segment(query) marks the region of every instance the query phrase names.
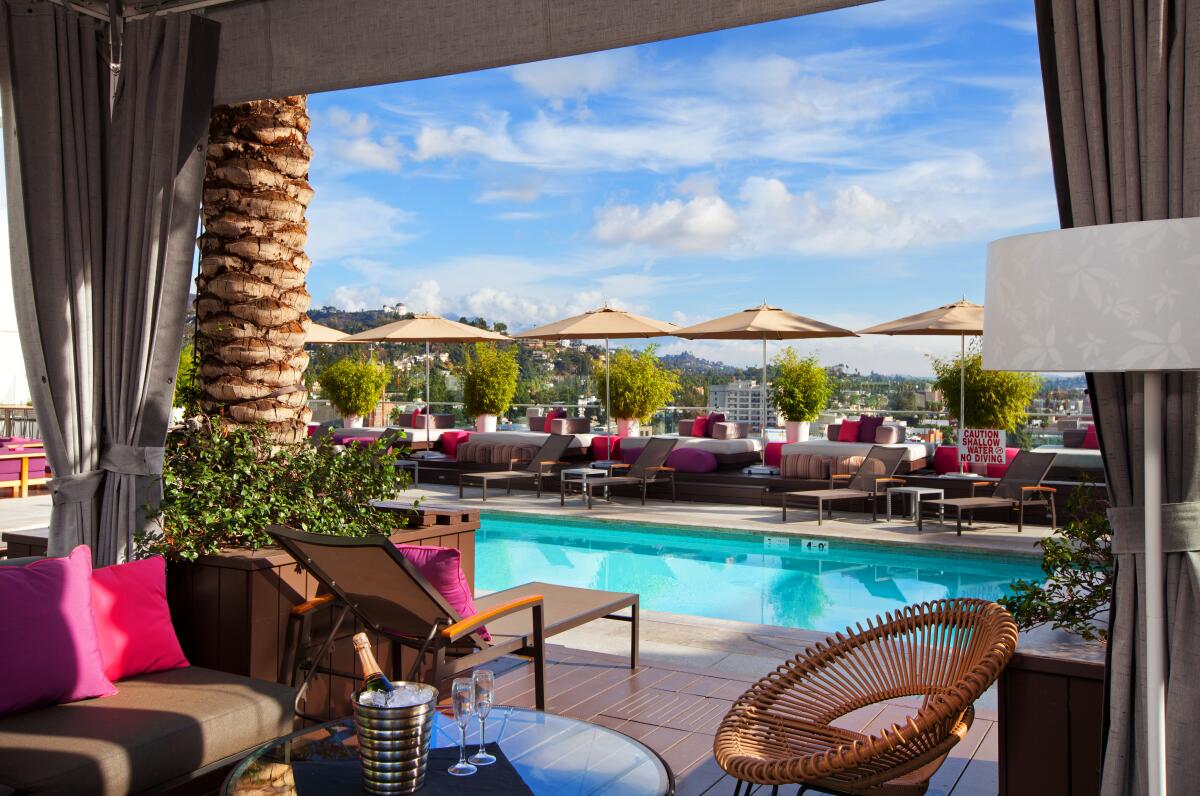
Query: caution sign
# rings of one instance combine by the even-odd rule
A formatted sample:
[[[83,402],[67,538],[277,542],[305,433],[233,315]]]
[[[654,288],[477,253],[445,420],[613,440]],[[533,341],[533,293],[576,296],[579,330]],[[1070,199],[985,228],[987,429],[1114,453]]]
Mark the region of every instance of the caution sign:
[[[997,464],[1002,465],[1006,463],[1006,435],[1003,430],[987,429],[964,429],[959,447],[960,464]]]

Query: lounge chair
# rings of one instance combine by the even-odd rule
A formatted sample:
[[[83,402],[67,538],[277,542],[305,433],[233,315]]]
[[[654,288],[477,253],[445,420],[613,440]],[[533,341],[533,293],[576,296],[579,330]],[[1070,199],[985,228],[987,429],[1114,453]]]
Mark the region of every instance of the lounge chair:
[[[641,505],[646,505],[647,489],[650,484],[662,481],[669,482],[672,503],[676,501],[674,468],[665,466],[665,462],[678,441],[675,437],[652,437],[632,464],[618,463],[610,465],[611,471],[618,474],[588,479],[580,484],[585,495],[588,509],[592,508],[595,487],[603,487],[607,495],[609,487],[627,485],[639,486],[641,491]],[[560,481],[560,505],[565,505],[565,482]]]
[[[573,435],[551,434],[545,441],[535,455],[519,470],[514,468],[524,460],[515,458],[510,460],[508,470],[487,472],[459,473],[459,498],[464,497],[465,480],[479,481],[482,488],[482,499],[486,502],[488,485],[492,481],[504,481],[506,485],[506,494],[511,494],[512,481],[516,479],[532,479],[536,482],[537,498],[542,496],[543,479],[550,475],[553,466],[566,464],[562,459],[574,437]]]
[[[1044,507],[1049,516],[1052,530],[1056,527],[1056,511],[1054,503],[1054,494],[1057,490],[1041,483],[1053,465],[1056,454],[1052,452],[1020,451],[999,481],[971,481],[971,497],[922,501],[922,505],[936,505],[952,507],[956,510],[956,534],[961,536],[963,512],[967,511],[969,524],[973,524],[973,511],[983,508],[1007,508],[1017,512],[1018,531],[1022,533],[1025,507],[1035,505]],[[991,496],[975,496],[976,487],[995,485]],[[921,514],[918,510],[918,530],[922,529]]]
[[[293,608],[285,642],[284,678],[294,683],[297,673],[306,671],[297,699],[297,708],[308,683],[317,672],[354,676],[321,665],[336,639],[348,635],[354,628],[341,629],[349,613],[368,629],[393,643],[392,672],[402,679],[416,680],[425,662],[432,658],[427,681],[438,687],[443,680],[511,653],[533,656],[536,708],[545,708],[544,639],[599,618],[631,622],[630,667],[638,666],[639,598],[637,594],[600,591],[534,582],[475,598],[477,614],[462,618],[385,536],[359,538],[314,534],[271,525],[267,532],[319,582],[321,594]],[[322,633],[313,633],[314,613],[327,606],[336,612],[325,620]],[[401,668],[405,657],[412,662],[406,674]],[[491,641],[478,632],[486,625]],[[616,613],[629,607],[629,617]]]
[[[809,648],[754,684],[731,708],[715,733],[714,756],[722,769],[738,780],[734,795],[743,794],[743,783],[769,785],[800,784],[799,794],[811,788],[826,793],[880,796],[922,794],[951,749],[966,736],[974,717],[973,703],[996,679],[1015,651],[1019,635],[1013,618],[997,604],[972,598],[922,603],[885,616],[882,622],[832,637]],[[908,717],[876,732],[855,732],[835,722],[859,708],[902,697],[921,697]]]
[[[849,481],[845,487],[834,486],[826,489],[783,492],[781,497],[782,521],[786,522],[789,499],[800,497],[816,499],[818,525],[822,524],[825,505],[829,505],[828,514],[832,520],[832,503],[839,500],[866,499],[870,501],[873,521],[878,519],[877,503],[876,499],[888,486],[904,484],[905,480],[895,475],[907,451],[902,447],[889,447],[874,445],[854,474],[834,474],[830,482]]]

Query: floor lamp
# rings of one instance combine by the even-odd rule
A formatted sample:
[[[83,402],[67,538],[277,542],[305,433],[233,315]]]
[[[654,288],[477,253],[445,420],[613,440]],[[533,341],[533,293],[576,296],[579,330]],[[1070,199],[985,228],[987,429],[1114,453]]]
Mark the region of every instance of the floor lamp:
[[[988,251],[983,367],[990,370],[1142,373],[1143,379],[1144,425],[1145,629],[1144,667],[1147,687],[1146,754],[1149,794],[1166,794],[1165,658],[1164,561],[1162,542],[1163,427],[1162,422],[1164,372],[1200,370],[1200,318],[1193,301],[1200,292],[1200,217],[1092,226],[1012,237],[991,242]]]

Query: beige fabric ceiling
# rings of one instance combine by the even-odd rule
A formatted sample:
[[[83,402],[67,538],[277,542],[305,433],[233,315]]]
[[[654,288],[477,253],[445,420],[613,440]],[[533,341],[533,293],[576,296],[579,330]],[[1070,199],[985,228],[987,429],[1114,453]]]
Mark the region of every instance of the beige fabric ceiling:
[[[396,82],[458,73],[632,45],[864,4],[875,0],[237,0],[204,8],[201,12],[222,24],[215,102],[225,103]]]

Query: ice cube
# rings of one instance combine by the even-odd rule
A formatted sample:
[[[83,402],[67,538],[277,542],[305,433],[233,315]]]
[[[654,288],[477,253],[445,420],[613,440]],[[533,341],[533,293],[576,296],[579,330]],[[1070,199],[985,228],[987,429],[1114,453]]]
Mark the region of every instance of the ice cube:
[[[407,684],[399,686],[394,690],[388,694],[387,707],[410,707],[420,705],[427,701],[421,689],[410,684]]]
[[[388,693],[377,691],[366,691],[359,694],[359,703],[365,706],[372,707],[383,707],[388,706]]]

